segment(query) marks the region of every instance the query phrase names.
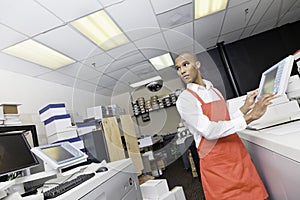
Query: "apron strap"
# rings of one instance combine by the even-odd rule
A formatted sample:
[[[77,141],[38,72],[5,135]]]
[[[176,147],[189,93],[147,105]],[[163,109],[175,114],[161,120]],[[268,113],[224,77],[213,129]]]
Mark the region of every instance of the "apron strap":
[[[185,89],[190,92],[193,96],[195,96],[198,101],[200,101],[200,102],[202,105],[205,104],[204,102],[197,93],[192,90],[188,88]],[[220,100],[224,100],[220,93],[214,88],[212,88],[212,89],[217,95],[220,99]]]
[[[185,89],[190,92],[193,96],[195,96],[198,101],[200,101],[200,102],[202,105],[205,104],[203,100],[201,99],[197,93],[192,90],[188,88]]]

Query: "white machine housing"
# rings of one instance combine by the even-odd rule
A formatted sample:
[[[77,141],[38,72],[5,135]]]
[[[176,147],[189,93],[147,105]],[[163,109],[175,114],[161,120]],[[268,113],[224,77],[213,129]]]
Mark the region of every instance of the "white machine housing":
[[[265,114],[259,119],[252,122],[248,124],[248,128],[251,129],[258,130],[273,126],[280,124],[298,120],[300,119],[300,110],[299,106],[300,90],[300,80],[298,74],[289,78],[288,86],[287,87],[286,94],[279,96],[272,101],[272,105],[269,106]],[[246,98],[246,95],[228,100],[226,102],[228,107],[229,113],[233,113],[243,105]]]
[[[292,69],[294,61],[294,56],[290,55],[273,66],[264,72],[262,74],[261,81],[260,79],[259,89],[257,97],[257,99],[260,99],[263,94],[267,93],[271,93],[276,94],[279,96],[284,94],[287,88],[288,82]]]
[[[40,146],[32,148],[31,151],[35,154],[41,159],[42,159],[44,163],[45,171],[54,169],[61,170],[64,168],[86,161],[88,156],[73,145],[69,142],[59,142],[61,143],[57,143],[46,145]]]

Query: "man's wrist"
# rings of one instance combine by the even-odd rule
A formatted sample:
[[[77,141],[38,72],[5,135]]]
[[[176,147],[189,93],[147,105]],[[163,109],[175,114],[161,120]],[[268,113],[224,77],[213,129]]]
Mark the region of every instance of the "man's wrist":
[[[242,106],[241,108],[240,106],[240,111],[245,115],[249,110],[246,106]]]
[[[248,124],[253,121],[253,119],[252,115],[248,113],[249,114],[244,115],[244,118],[246,122],[246,124]]]

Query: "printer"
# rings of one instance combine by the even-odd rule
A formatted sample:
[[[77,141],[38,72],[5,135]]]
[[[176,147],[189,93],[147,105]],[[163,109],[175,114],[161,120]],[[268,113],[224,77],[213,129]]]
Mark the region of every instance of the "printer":
[[[288,86],[287,87],[286,94],[279,96],[272,101],[272,105],[269,106],[265,114],[261,118],[250,123],[247,128],[250,129],[258,130],[285,123],[291,122],[296,120],[300,120],[300,110],[299,106],[300,102],[300,79],[298,75],[294,75],[289,78]],[[246,95],[228,100],[226,102],[230,113],[233,113],[243,105],[246,98]]]

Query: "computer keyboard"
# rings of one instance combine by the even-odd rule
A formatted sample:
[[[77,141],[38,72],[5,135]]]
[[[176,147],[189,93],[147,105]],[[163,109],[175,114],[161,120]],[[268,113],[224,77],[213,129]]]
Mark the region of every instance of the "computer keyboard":
[[[80,175],[73,179],[69,181],[64,182],[53,188],[45,192],[44,193],[44,199],[49,199],[54,198],[68,191],[86,181],[96,175],[94,174],[96,173],[90,173],[88,174],[84,174]]]

